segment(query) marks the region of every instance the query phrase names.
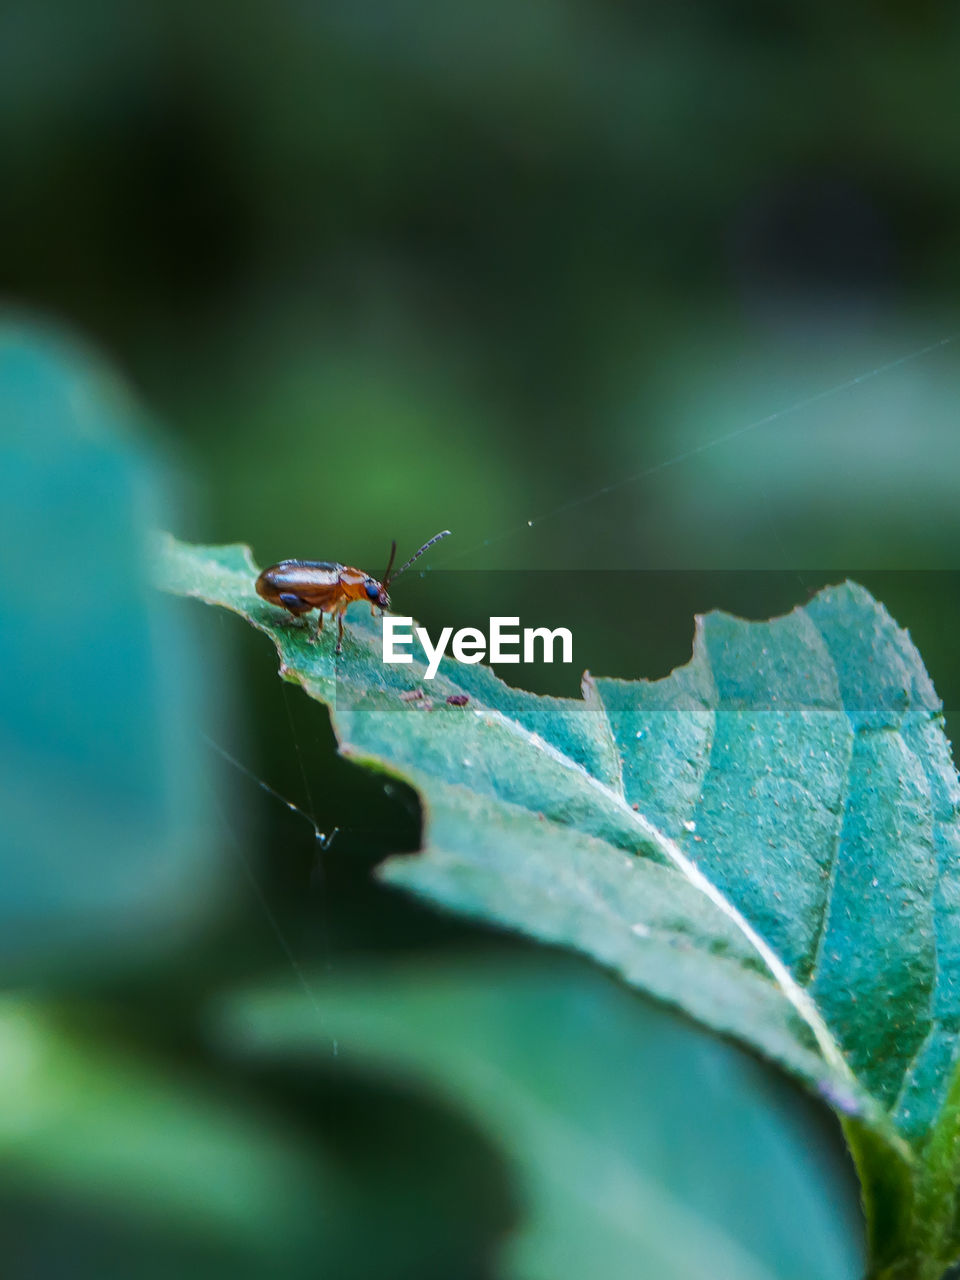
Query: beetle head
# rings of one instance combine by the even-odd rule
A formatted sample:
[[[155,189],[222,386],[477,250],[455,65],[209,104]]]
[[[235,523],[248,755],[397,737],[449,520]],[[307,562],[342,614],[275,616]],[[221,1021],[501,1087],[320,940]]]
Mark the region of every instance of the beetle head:
[[[390,598],[385,588],[382,584],[371,578],[367,578],[364,582],[364,588],[371,602],[383,609],[389,608],[390,603]]]

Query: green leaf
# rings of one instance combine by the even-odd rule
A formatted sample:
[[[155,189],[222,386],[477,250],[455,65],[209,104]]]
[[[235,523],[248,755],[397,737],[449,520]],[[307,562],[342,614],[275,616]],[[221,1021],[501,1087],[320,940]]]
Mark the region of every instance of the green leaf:
[[[146,949],[179,940],[202,904],[212,902],[221,867],[212,828],[208,772],[193,716],[217,681],[208,674],[205,679],[176,610],[149,586],[149,540],[163,501],[162,469],[150,446],[139,411],[103,363],[58,331],[0,314],[0,418],[4,462],[0,470],[0,689],[0,973],[21,980],[144,957]]]
[[[128,1047],[63,1025],[51,1010],[21,997],[0,1000],[0,1085],[5,1103],[0,1114],[0,1199],[9,1274],[184,1276],[256,1279],[265,1275],[315,1276],[317,1254],[342,1249],[340,1218],[352,1208],[334,1163],[281,1118],[220,1079],[217,1091],[168,1061],[161,1068]],[[43,1206],[39,1240],[27,1233],[20,1249],[11,1249],[19,1234],[17,1206]],[[48,1241],[51,1217],[65,1220],[67,1240]],[[50,1269],[59,1249],[69,1249],[78,1236],[83,1245]],[[107,1252],[99,1273],[90,1260],[91,1248]]]
[[[317,644],[254,595],[255,569],[245,548],[189,548],[169,542],[160,575],[168,588],[235,609],[272,637],[280,654],[282,675],[328,705],[343,754],[400,775],[418,789],[424,806],[424,851],[385,863],[383,876],[442,905],[580,950],[721,1033],[735,1036],[815,1088],[841,1116],[863,1184],[873,1276],[936,1278],[960,1252],[957,1193],[960,1105],[953,1095],[960,1017],[960,791],[935,692],[910,639],[864,589],[850,583],[825,590],[802,609],[763,624],[714,613],[698,620],[692,661],[661,682],[584,679],[584,700],[542,698],[507,687],[485,667],[443,662],[436,680],[424,686],[430,710],[400,696],[421,686],[424,665],[384,666],[378,622],[362,611],[351,613],[343,656],[336,660],[330,634]],[[445,705],[450,693],[469,694],[467,707]]]
[[[484,954],[437,963],[422,961],[310,978],[317,1003],[288,985],[235,997],[219,1014],[220,1033],[236,1053],[301,1061],[305,1056],[329,1070],[331,1035],[339,1041],[338,1066],[373,1068],[395,1082],[430,1089],[462,1109],[503,1151],[523,1211],[522,1222],[504,1244],[496,1273],[504,1280],[632,1280],[647,1276],[670,1280],[857,1280],[862,1268],[852,1187],[830,1162],[818,1156],[792,1095],[772,1087],[771,1074],[745,1056],[632,994],[582,964],[524,956],[494,959]]]

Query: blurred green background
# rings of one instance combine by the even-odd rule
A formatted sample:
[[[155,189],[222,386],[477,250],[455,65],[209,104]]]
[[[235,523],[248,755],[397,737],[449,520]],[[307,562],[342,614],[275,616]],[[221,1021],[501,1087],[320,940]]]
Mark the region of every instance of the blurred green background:
[[[0,8],[0,290],[11,308],[3,356],[3,712],[5,976],[20,993],[0,1018],[0,1073],[6,1073],[0,1227],[11,1276],[202,1274],[459,1277],[699,1276],[706,1255],[729,1277],[856,1276],[858,1241],[851,1175],[831,1120],[760,1068],[575,964],[427,912],[370,881],[378,858],[419,842],[416,798],[337,760],[324,714],[278,682],[270,649],[233,618],[154,601],[143,588],[143,538],[158,521],[197,541],[248,541],[262,564],[286,556],[336,558],[379,572],[393,536],[404,553],[442,527],[456,534],[397,590],[397,602],[434,626],[507,613],[574,627],[576,670],[507,672],[535,688],[574,693],[579,672],[658,676],[689,656],[693,612],[722,604],[758,616],[791,607],[822,582],[854,572],[910,627],[949,710],[960,706],[956,661],[960,350],[955,296],[960,272],[960,169],[955,162],[960,11],[931,3],[828,4],[551,2],[121,3],[117,0],[7,0]],[[356,1047],[337,1056],[246,1017],[243,990],[273,985],[302,996],[301,1039],[327,1015]],[[506,1085],[477,1091],[477,1048],[445,1012],[460,996]],[[579,1146],[497,1100],[540,1090],[539,1104],[594,1138]],[[684,1118],[663,1099],[686,1070],[726,1120]],[[598,1097],[624,1106],[636,1071],[649,1109],[618,1126],[597,1119]],[[311,826],[223,759],[223,750],[337,838],[321,853]],[[514,980],[548,1022],[536,1039],[510,1004]],[[699,1244],[685,1258],[666,1253],[656,1225]],[[550,1086],[543,1056],[571,1056],[570,1079]],[[794,1183],[821,1187],[801,1213]],[[387,1019],[378,992],[392,991],[399,1019]],[[601,1010],[608,1039],[580,1025]]]

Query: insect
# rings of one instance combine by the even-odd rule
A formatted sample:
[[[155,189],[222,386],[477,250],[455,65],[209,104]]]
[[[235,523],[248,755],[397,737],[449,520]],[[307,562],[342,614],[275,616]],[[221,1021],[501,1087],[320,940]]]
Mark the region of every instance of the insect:
[[[335,652],[341,653],[344,628],[343,615],[348,605],[355,601],[368,601],[373,615],[378,606],[382,612],[390,606],[388,586],[439,540],[449,535],[450,531],[442,531],[425,543],[395,573],[391,573],[396,551],[396,541],[392,542],[389,560],[381,581],[357,569],[337,563],[296,560],[285,560],[262,571],[256,582],[256,591],[264,599],[286,610],[296,619],[315,609],[319,610],[317,636],[322,632],[324,613],[336,614],[338,619],[338,638]]]

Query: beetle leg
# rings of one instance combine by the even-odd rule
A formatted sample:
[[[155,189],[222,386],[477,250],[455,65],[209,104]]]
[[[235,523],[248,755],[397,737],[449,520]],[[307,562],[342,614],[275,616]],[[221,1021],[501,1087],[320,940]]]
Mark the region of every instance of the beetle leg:
[[[341,610],[338,614],[338,638],[335,651],[339,655],[342,651],[342,645],[344,632],[343,611]]]
[[[305,626],[308,624],[300,622],[301,617],[311,609],[308,603],[300,597],[293,593],[280,593],[279,601],[281,605],[291,616],[290,626]]]

